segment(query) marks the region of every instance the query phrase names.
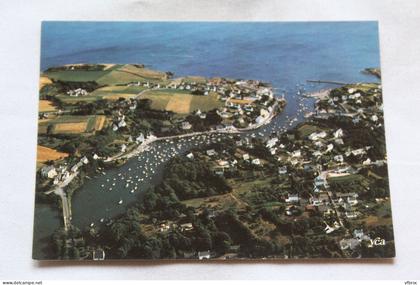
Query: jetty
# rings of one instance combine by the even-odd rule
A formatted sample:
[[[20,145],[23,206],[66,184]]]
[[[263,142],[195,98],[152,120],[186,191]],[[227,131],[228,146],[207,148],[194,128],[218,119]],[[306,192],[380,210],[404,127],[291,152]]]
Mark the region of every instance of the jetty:
[[[307,82],[312,83],[321,83],[319,84],[324,83],[328,84],[341,85],[347,85],[348,83],[337,81],[321,80],[306,80]]]

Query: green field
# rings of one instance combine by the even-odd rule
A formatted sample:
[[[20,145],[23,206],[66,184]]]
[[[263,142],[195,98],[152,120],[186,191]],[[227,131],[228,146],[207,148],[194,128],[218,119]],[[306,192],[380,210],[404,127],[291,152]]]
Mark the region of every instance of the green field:
[[[47,76],[50,78],[55,80],[68,81],[79,81],[83,82],[92,81],[96,81],[100,78],[104,76],[112,71],[112,69],[108,69],[110,70],[98,71],[85,71],[79,70],[75,71],[71,70],[67,70],[52,72],[47,72],[43,74]]]
[[[80,81],[78,82],[95,81],[101,85],[107,85],[124,84],[137,81],[144,82],[148,81],[155,82],[164,82],[166,79],[166,75],[164,72],[160,72],[127,64],[128,65],[116,65],[104,70],[96,70],[92,71],[84,70],[63,70],[44,72],[43,75],[55,80],[70,81]]]
[[[96,80],[98,84],[105,85],[125,84],[132,82],[148,82],[146,81],[155,82],[160,82],[164,83],[166,79],[166,73],[154,71],[146,68],[140,68],[133,65],[124,65],[114,69],[110,72],[101,77]]]

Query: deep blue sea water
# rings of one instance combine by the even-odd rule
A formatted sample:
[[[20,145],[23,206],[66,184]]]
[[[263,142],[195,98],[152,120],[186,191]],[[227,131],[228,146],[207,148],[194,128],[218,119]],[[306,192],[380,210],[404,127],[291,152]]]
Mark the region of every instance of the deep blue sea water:
[[[195,75],[258,79],[271,82],[277,88],[289,88],[308,79],[324,79],[351,82],[365,81],[366,77],[359,72],[365,67],[379,67],[378,27],[376,22],[306,22],[220,23],[128,22],[44,22],[42,28],[42,42],[41,69],[64,64],[77,63],[142,63],[159,70],[174,72],[176,76]]]
[[[348,82],[377,81],[376,77],[363,75],[360,71],[367,67],[379,67],[378,31],[376,22],[260,23],[174,23],[119,22],[44,22],[42,29],[41,69],[70,63],[141,63],[158,70],[175,72],[175,76],[198,75],[210,77],[217,76],[246,79],[257,79],[272,83],[276,90],[287,90],[286,98],[288,102],[286,109],[276,120],[284,122],[287,116],[293,116],[297,110],[296,91],[296,84],[301,84],[310,79],[331,80]],[[125,207],[116,205],[118,200],[124,198],[124,201],[135,200],[135,196],[124,190],[104,192],[99,184],[106,183],[107,178],[118,177],[117,172],[128,173],[128,169],[143,163],[134,159],[119,169],[112,170],[105,176],[90,180],[77,191],[72,199],[73,223],[82,228],[92,222],[97,222],[101,217],[112,218],[112,214],[124,212]],[[50,241],[50,235],[61,226],[61,214],[45,205],[37,205],[35,216],[34,256],[44,258],[48,256],[47,247]],[[304,85],[308,89],[320,89],[327,85]]]

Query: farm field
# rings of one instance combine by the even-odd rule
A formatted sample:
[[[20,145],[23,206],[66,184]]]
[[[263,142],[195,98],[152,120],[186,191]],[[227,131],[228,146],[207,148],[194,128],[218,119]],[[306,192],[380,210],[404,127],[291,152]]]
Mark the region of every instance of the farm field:
[[[111,100],[117,100],[121,98],[127,99],[136,97],[140,92],[147,88],[140,86],[106,86],[97,89],[88,95],[84,96],[73,97],[66,95],[57,95],[56,97],[66,104],[75,104],[79,102],[87,102],[87,103],[102,99]]]
[[[39,100],[39,112],[52,112],[57,110],[57,109],[53,104],[51,101],[47,100]]]
[[[133,82],[144,82],[148,81],[155,82],[161,82],[167,78],[166,73],[154,71],[146,68],[140,68],[133,65],[127,65],[121,66],[121,65],[117,67],[112,69],[112,72],[110,72],[101,77],[96,80],[98,84],[105,85],[123,84]]]
[[[46,76],[41,76],[40,78],[39,89],[41,90],[44,86],[52,83],[52,80]]]
[[[146,99],[150,99],[152,102],[151,106],[153,109],[170,111],[181,114],[186,114],[199,109],[202,111],[207,111],[224,106],[223,102],[218,100],[218,95],[212,93],[207,96],[196,95],[192,95],[188,92],[184,91],[169,89],[163,90],[153,90],[143,93],[139,98]]]
[[[54,160],[59,160],[68,157],[68,154],[63,152],[60,152],[54,149],[38,145],[37,148],[37,163],[43,163],[47,161]]]
[[[43,74],[47,76],[50,78],[55,80],[70,81],[77,81],[81,82],[94,81],[98,80],[101,77],[111,72],[111,68],[107,70],[95,71],[90,71],[76,70],[78,71],[70,70],[66,70],[50,72],[46,72]]]
[[[51,133],[52,134],[71,134],[92,133],[101,130],[104,126],[106,122],[106,117],[101,115],[96,116],[63,116],[55,118],[55,119],[40,123],[38,129],[38,133],[41,134]]]

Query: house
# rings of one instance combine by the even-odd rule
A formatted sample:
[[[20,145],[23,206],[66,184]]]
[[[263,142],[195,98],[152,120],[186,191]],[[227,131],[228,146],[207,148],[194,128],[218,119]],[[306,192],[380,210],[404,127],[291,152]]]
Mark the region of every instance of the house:
[[[278,170],[278,174],[280,175],[287,174],[287,166],[281,166],[283,167],[279,167]]]
[[[322,198],[321,200],[319,197],[311,197],[310,199],[310,203],[314,206],[318,206],[323,204]]]
[[[249,160],[250,158],[249,154],[245,153],[246,154],[243,154],[242,158],[245,160]]]
[[[194,157],[193,153],[189,152],[191,153],[189,153],[185,156],[190,159],[194,159]]]
[[[260,165],[261,163],[259,159],[257,158],[255,159],[253,159],[251,163],[254,165]]]
[[[88,158],[85,156],[81,158],[80,162],[84,164],[88,164],[89,162]]]
[[[325,152],[327,153],[331,151],[334,147],[333,144],[329,144],[328,143],[327,148]]]
[[[371,164],[371,160],[372,159],[368,158],[366,160],[361,163],[364,165],[370,165]]]
[[[54,178],[58,174],[54,166],[50,165],[52,166],[44,166],[41,170],[41,174],[43,177],[50,178]]]
[[[74,165],[70,168],[70,171],[74,173],[77,172],[80,165],[78,163]]]
[[[366,240],[364,241],[369,241],[372,239],[369,236],[364,233],[363,229],[355,229],[353,232],[353,237],[358,240],[361,241]]]
[[[182,123],[181,128],[184,130],[188,130],[192,128],[192,126],[189,122],[185,121],[183,122]]]
[[[353,219],[358,217],[358,216],[357,212],[353,211],[347,211],[346,210],[345,215],[348,219]]]
[[[139,143],[143,143],[145,141],[145,137],[144,137],[143,133],[139,133],[141,134],[136,138],[136,142]]]
[[[333,226],[331,226],[325,223],[326,226],[324,230],[327,234],[331,233],[336,230],[340,228],[340,226],[338,222],[336,220],[333,224]]]
[[[285,214],[288,216],[293,216],[293,215],[297,216],[302,213],[301,212],[300,209],[293,205],[288,205],[290,206],[286,207]]]
[[[297,151],[292,152],[291,156],[292,154],[292,157],[300,157],[301,155],[301,151],[299,150],[295,150]]]
[[[342,137],[343,135],[343,131],[340,127],[340,129],[337,129],[334,133],[334,138],[337,139]]]
[[[288,203],[299,203],[299,198],[298,194],[288,194],[288,198],[285,201]]]
[[[221,167],[227,167],[229,166],[229,162],[225,160],[217,160],[217,164]]]
[[[161,223],[159,227],[159,231],[161,232],[165,232],[169,230],[170,229],[170,225],[166,223]]]
[[[320,175],[318,176],[314,179],[314,185],[317,187],[328,187],[327,179],[323,176]]]
[[[261,116],[259,116],[255,119],[255,123],[258,124],[262,124],[264,122],[264,118]]]
[[[224,174],[224,168],[222,167],[218,167],[214,169],[214,173],[219,176],[223,176]]]
[[[121,147],[121,152],[125,152],[127,147],[125,144],[122,144]]]
[[[197,255],[198,255],[198,259],[201,260],[206,259],[210,259],[211,255],[210,251],[208,250],[206,251],[199,251]]]
[[[341,163],[345,160],[344,159],[343,155],[336,155],[335,157],[334,155],[334,160],[337,162]]]
[[[343,145],[344,143],[343,139],[339,138],[340,139],[335,139],[334,142],[338,145]]]
[[[118,123],[118,127],[121,128],[126,126],[127,125],[124,119],[121,119]]]
[[[356,197],[352,196],[348,196],[350,197],[347,197],[347,203],[353,206],[358,204],[357,195]]]
[[[309,135],[308,138],[311,140],[317,140],[323,138],[325,138],[327,135],[328,134],[324,131],[320,131],[322,132],[315,132]]]
[[[180,224],[181,232],[185,231],[189,231],[193,230],[193,227],[192,223],[184,223],[186,224],[181,224],[181,226]]]
[[[105,258],[105,254],[104,250],[100,249],[95,249],[94,251],[93,249],[92,257],[93,255],[93,260],[97,261],[102,260],[106,259]]]
[[[343,239],[339,242],[341,250],[345,250],[349,249],[353,250],[357,248],[360,244],[360,241],[356,239],[352,238],[350,239]]]
[[[366,153],[365,149],[361,148],[359,149],[357,149],[350,152],[355,156],[357,156],[361,155],[366,154]]]
[[[211,150],[207,150],[206,153],[208,156],[212,156],[217,155],[217,152],[213,149],[209,149]]]
[[[273,148],[278,141],[278,138],[276,137],[271,139],[266,142],[266,147],[270,149]]]

